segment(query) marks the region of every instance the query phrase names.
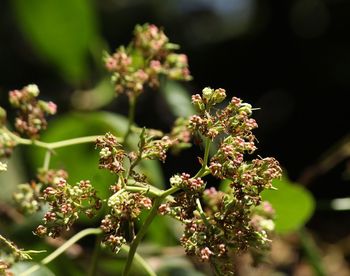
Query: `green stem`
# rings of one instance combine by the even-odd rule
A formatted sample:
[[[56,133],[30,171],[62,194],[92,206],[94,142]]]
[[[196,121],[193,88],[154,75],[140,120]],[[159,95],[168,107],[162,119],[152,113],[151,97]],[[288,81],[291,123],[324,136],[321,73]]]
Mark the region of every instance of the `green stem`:
[[[101,137],[98,135],[81,137],[49,143],[41,141],[22,138],[6,129],[3,129],[13,140],[19,144],[26,145],[31,145],[50,150],[74,145],[86,143],[90,143],[95,142],[98,137]]]
[[[28,269],[20,274],[18,275],[23,276],[29,275],[32,273],[38,270],[42,265],[46,265],[52,261],[64,252],[71,246],[84,237],[90,235],[98,235],[102,233],[102,230],[99,228],[88,228],[81,231],[72,237],[68,240],[61,246],[58,248],[53,252],[42,260],[41,259],[40,263],[33,266]]]
[[[17,254],[20,252],[18,248],[11,242],[1,235],[0,236],[0,242],[2,242],[6,246],[13,252]]]
[[[132,127],[134,123],[135,116],[136,100],[136,96],[130,96],[129,99],[129,105],[128,122],[128,126],[127,130],[123,139],[123,143],[124,145],[127,141],[127,139],[131,132]]]
[[[316,276],[323,276],[327,275],[327,274],[323,265],[322,262],[320,254],[314,242],[305,228],[303,228],[299,230],[299,235],[301,242],[302,247],[310,264],[313,268]]]
[[[96,238],[94,248],[90,266],[88,275],[91,276],[92,276],[96,275],[97,265],[98,257],[100,253],[101,249],[101,245],[102,237],[103,236],[99,235]]]
[[[135,253],[134,259],[136,264],[137,264],[142,267],[146,271],[149,276],[156,276],[156,274],[146,261],[137,253]],[[125,252],[127,255],[130,251],[130,247],[126,245],[124,245],[121,247],[121,251]]]
[[[208,174],[207,172],[206,172],[208,168],[207,167],[209,157],[209,153],[210,149],[211,141],[209,138],[205,138],[205,149],[203,161],[201,169],[200,169],[194,177],[194,178],[201,177]]]
[[[200,199],[198,198],[197,197],[196,202],[197,208],[196,208],[200,215],[203,221],[207,227],[208,228],[210,229],[210,224],[206,217],[200,202]]]
[[[43,168],[46,172],[49,168],[50,162],[52,153],[51,150],[46,150],[44,161]]]
[[[135,238],[131,244],[126,264],[124,268],[123,275],[124,276],[130,275],[129,274],[130,270],[136,250],[139,244],[146,233],[149,226],[157,214],[158,208],[162,202],[162,198],[160,197],[155,200],[155,201],[152,208],[143,224],[141,228],[135,237]]]
[[[159,207],[164,199],[168,196],[174,193],[180,189],[176,187],[172,187],[162,192],[160,196],[156,198],[153,204],[152,208],[149,213],[140,229],[135,238],[131,244],[130,249],[125,267],[124,266],[123,276],[128,276],[130,271],[130,270],[136,250],[139,244],[148,230],[148,228],[157,214],[158,210]]]

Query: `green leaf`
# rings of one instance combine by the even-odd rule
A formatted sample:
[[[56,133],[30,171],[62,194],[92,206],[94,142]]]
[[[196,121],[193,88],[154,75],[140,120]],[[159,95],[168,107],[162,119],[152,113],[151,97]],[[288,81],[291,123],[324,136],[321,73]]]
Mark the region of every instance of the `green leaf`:
[[[179,83],[171,80],[164,80],[162,83],[162,87],[161,91],[162,91],[169,106],[175,116],[180,117],[188,117],[194,114],[195,114],[195,112],[194,108],[191,103],[191,100],[190,95],[186,89]]]
[[[76,90],[73,94],[71,98],[71,102],[74,109],[86,111],[97,110],[107,105],[117,97],[112,84],[111,83],[110,79],[105,78],[100,81],[95,87],[89,90]]]
[[[111,132],[118,137],[123,137],[127,127],[128,120],[123,116],[107,112],[90,112],[88,113],[70,113],[60,117],[55,120],[50,122],[50,126],[42,137],[43,141],[51,142],[91,135],[103,135],[107,132]],[[98,168],[98,159],[99,161],[98,151],[94,147],[94,143],[78,145],[57,149],[51,160],[50,168],[62,168],[67,170],[69,174],[69,182],[73,184],[83,179],[89,179],[98,191],[100,197],[105,198],[109,195],[109,186],[115,182],[115,176],[109,172]],[[164,183],[159,162],[156,161],[148,162],[142,162],[141,167],[142,173],[146,174],[150,182],[161,188]],[[41,167],[44,159],[44,150],[35,149],[30,149],[31,156],[33,156],[33,168]],[[129,147],[134,147],[136,141],[131,141]],[[134,136],[130,136],[131,140],[137,138]]]
[[[307,222],[314,212],[315,206],[315,201],[311,193],[302,186],[291,182],[287,178],[283,178],[280,180],[274,180],[273,185],[279,190],[267,190],[262,193],[263,200],[269,201],[276,211],[276,232],[282,234],[291,232],[299,229]]]
[[[17,262],[19,263],[15,263],[11,269],[11,273],[12,271],[14,275],[18,275],[23,272],[30,268],[32,266],[37,265],[33,262]],[[44,266],[40,266],[40,268],[36,271],[30,274],[32,276],[54,276],[55,274],[46,267]]]
[[[95,16],[91,1],[87,0],[21,0],[12,1],[17,21],[23,33],[32,44],[42,58],[49,61],[58,68],[66,80],[74,82],[84,79],[87,69],[87,54],[99,44]]]
[[[115,182],[115,177],[107,171],[98,169],[98,159],[99,161],[98,151],[94,149],[94,143],[78,145],[57,149],[51,159],[50,168],[60,169],[61,168],[67,170],[69,175],[69,182],[72,184],[84,179],[89,179],[98,191],[100,197],[105,197],[109,194],[108,187]],[[93,135],[104,135],[108,130],[117,136],[121,136],[125,127],[126,121],[123,117],[115,115],[115,120],[114,125],[107,121],[111,115],[103,113],[93,112],[88,114],[80,113],[74,113],[59,117],[55,120],[51,122],[48,131],[42,136],[42,140],[50,142],[58,141],[77,137]],[[42,166],[44,151],[36,148],[31,150],[34,157],[34,168]]]

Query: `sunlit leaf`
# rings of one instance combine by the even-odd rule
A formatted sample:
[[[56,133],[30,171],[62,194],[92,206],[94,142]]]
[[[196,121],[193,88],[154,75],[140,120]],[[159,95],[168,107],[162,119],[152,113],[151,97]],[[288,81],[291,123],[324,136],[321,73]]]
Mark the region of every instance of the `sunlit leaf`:
[[[283,179],[274,181],[273,184],[278,190],[267,190],[262,193],[262,199],[270,202],[273,206],[276,211],[276,232],[281,233],[286,233],[297,230],[305,224],[312,215],[314,211],[315,207],[315,202],[313,197],[310,192],[303,187],[294,183],[291,183],[288,179],[284,178]]]
[[[98,40],[95,16],[91,1],[87,0],[21,0],[12,1],[17,21],[23,33],[32,44],[37,52],[43,59],[47,60],[57,67],[65,78],[70,81],[75,81],[82,80],[86,74],[87,66],[87,53],[98,44]]]

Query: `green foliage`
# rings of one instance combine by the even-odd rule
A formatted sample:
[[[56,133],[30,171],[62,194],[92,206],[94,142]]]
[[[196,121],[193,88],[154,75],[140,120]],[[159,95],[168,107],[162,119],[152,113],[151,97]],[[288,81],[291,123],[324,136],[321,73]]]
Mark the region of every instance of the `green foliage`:
[[[114,133],[117,137],[122,137],[126,131],[127,125],[127,119],[120,115],[107,112],[90,112],[88,113],[71,113],[57,118],[50,123],[50,127],[43,136],[44,141],[50,142],[84,136],[101,134],[108,131]],[[62,168],[68,170],[70,182],[74,183],[82,179],[90,179],[92,183],[98,191],[100,197],[106,197],[111,193],[107,188],[115,182],[115,176],[104,170],[100,170],[96,164],[96,160],[98,160],[98,151],[94,149],[94,144],[83,144],[72,147],[66,147],[55,150],[52,160],[51,167],[56,168]],[[164,181],[162,175],[159,162],[152,160],[144,160],[141,165],[142,170],[147,176],[152,184],[163,185]],[[31,151],[33,158],[33,169],[42,166],[42,163],[44,151],[40,150]],[[135,140],[137,136],[133,136],[128,146],[135,147],[136,145]]]
[[[87,0],[29,0],[13,0],[13,7],[17,20],[22,31],[34,47],[38,55],[55,65],[66,80],[75,82],[85,79],[88,68],[87,58],[90,51],[98,45],[99,41],[96,24],[96,20],[91,1]]]
[[[280,180],[274,180],[273,184],[278,190],[265,190],[262,194],[262,199],[270,202],[276,211],[276,218],[275,222],[276,226],[276,233],[285,234],[299,229],[304,226],[313,213],[315,208],[315,202],[313,196],[302,186],[291,182],[287,178],[283,178]]]
[[[180,84],[174,81],[170,80],[164,80],[161,91],[162,91],[166,101],[174,115],[180,117],[188,117],[193,114],[195,113],[195,111],[190,99],[188,91]]]

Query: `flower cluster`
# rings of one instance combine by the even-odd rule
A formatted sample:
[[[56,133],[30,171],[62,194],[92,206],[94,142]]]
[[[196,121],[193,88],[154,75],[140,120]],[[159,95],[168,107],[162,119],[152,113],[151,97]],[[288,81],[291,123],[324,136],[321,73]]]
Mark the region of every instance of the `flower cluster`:
[[[99,157],[100,155],[99,162],[99,168],[106,169],[116,174],[120,173],[124,171],[123,162],[126,155],[124,150],[121,147],[116,137],[110,133],[106,133],[105,136],[97,138],[96,143],[96,148],[100,148]]]
[[[136,155],[140,156],[140,159],[158,159],[163,162],[164,162],[166,158],[166,154],[169,148],[173,145],[173,140],[168,136],[166,134],[160,138],[156,137],[163,133],[156,133],[153,131],[147,131],[143,130],[141,133],[140,137],[140,141],[138,146],[139,148],[139,154]]]
[[[12,106],[18,110],[18,114],[15,120],[15,126],[18,131],[23,134],[32,139],[38,139],[40,131],[46,129],[47,123],[45,115],[51,115],[55,114],[57,109],[56,105],[52,102],[48,102],[37,100],[39,94],[39,90],[37,86],[33,84],[21,88],[21,90],[14,90],[9,92],[9,100]]]
[[[186,191],[191,191],[191,193],[199,192],[198,193],[203,192],[205,185],[204,181],[199,177],[195,178],[191,178],[189,174],[185,173],[180,174],[182,175],[176,175],[170,178],[170,183],[171,185],[182,189]]]
[[[88,180],[82,180],[74,186],[70,186],[64,178],[58,178],[55,183],[55,185],[46,187],[43,191],[42,198],[45,202],[49,204],[49,209],[46,213],[43,220],[45,225],[39,225],[36,230],[35,233],[40,236],[47,235],[52,237],[56,237],[64,230],[68,230],[79,217],[79,215],[83,213],[89,217],[93,217],[96,211],[100,209],[102,204],[101,200],[96,196],[96,191]]]
[[[110,213],[105,216],[101,223],[101,229],[105,232],[105,237],[103,243],[107,246],[111,248],[113,252],[119,252],[121,246],[126,243],[128,238],[129,241],[133,239],[133,224],[135,220],[140,214],[143,209],[149,209],[152,207],[152,203],[151,199],[145,196],[140,193],[130,193],[122,189],[111,196],[108,201],[108,205],[110,208]],[[132,232],[130,234],[130,228]]]
[[[39,169],[37,175],[37,181],[31,181],[30,183],[26,183],[17,185],[17,191],[13,194],[13,198],[16,204],[18,209],[23,213],[28,214],[32,214],[40,210],[45,203],[42,196],[43,194],[43,190],[47,187],[55,185],[60,178],[68,179],[68,175],[66,171],[62,170],[49,170]]]
[[[178,47],[177,45],[170,43],[168,38],[163,31],[154,25],[144,24],[135,27],[134,34],[134,38],[127,48],[123,47],[119,47],[113,55],[107,55],[105,59],[106,68],[112,73],[112,80],[115,85],[115,91],[118,93],[128,93],[129,96],[138,96],[144,89],[145,85],[152,87],[160,86],[158,77],[161,73],[172,79],[181,80],[190,80],[191,78],[188,68],[188,63],[186,55],[173,53]]]
[[[255,254],[259,253],[262,255],[269,247],[270,241],[269,237],[274,228],[273,217],[273,211],[262,211],[268,209],[272,210],[271,206],[266,202],[263,209],[259,207],[250,208],[245,204],[244,200],[238,200],[232,196],[216,190],[215,187],[204,191],[203,202],[206,206],[205,213],[200,213],[200,210],[194,211],[192,216],[184,220],[185,230],[181,239],[181,243],[189,255],[197,255],[201,261],[209,261],[215,265],[223,275],[232,275],[233,265],[230,259],[232,255],[252,249]]]
[[[202,90],[202,97],[198,94],[192,96],[192,102],[195,107],[199,111],[199,115],[194,115],[190,118],[189,127],[193,132],[198,132],[204,136],[213,140],[221,133],[227,134],[235,137],[239,137],[250,142],[253,142],[255,138],[251,131],[258,126],[254,119],[250,118],[252,111],[251,105],[242,102],[239,98],[233,97],[230,103],[223,109],[213,114],[210,113],[212,107],[225,99],[226,94],[224,89],[212,89],[207,87]]]
[[[172,186],[177,187],[183,191],[177,194],[174,199],[159,207],[159,214],[168,214],[181,221],[185,226],[185,230],[181,239],[181,243],[189,255],[197,255],[201,261],[209,261],[224,275],[231,275],[234,269],[228,259],[233,255],[248,250],[254,251],[254,256],[262,255],[269,247],[270,241],[269,237],[274,228],[273,220],[274,216],[272,207],[267,203],[262,203],[260,194],[263,190],[272,188],[272,180],[281,176],[281,169],[278,162],[273,158],[262,158],[245,161],[243,156],[247,153],[252,154],[256,149],[252,130],[257,127],[255,120],[251,118],[252,110],[251,106],[234,97],[224,109],[212,112],[212,107],[224,100],[226,95],[225,90],[204,88],[201,95],[194,95],[191,100],[200,114],[190,117],[188,127],[193,133],[198,133],[208,141],[220,138],[220,146],[208,161],[208,165],[201,160],[203,167],[199,174],[200,177],[192,177],[185,173],[173,176],[170,180]],[[212,175],[217,178],[230,181],[229,190],[226,194],[213,188],[205,189],[205,184],[201,177],[202,173]]]

